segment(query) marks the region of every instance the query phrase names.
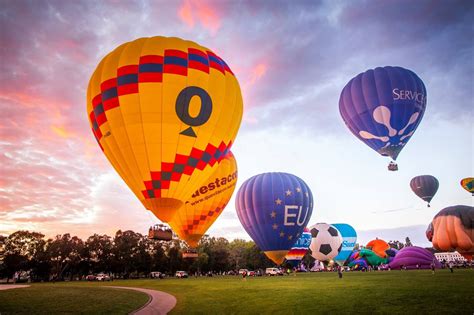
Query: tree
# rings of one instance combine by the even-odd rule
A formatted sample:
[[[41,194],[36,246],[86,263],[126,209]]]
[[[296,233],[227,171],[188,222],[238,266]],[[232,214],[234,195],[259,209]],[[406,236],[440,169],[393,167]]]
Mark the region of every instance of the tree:
[[[84,244],[82,240],[76,236],[71,237],[69,233],[62,235],[57,235],[54,240],[48,240],[47,251],[49,255],[53,272],[55,279],[59,279],[62,280],[66,271],[68,271],[71,279],[77,272],[78,266],[82,259],[82,255],[84,251]]]
[[[38,252],[44,250],[45,243],[43,234],[35,232],[23,231],[17,231],[3,240],[3,247],[2,251],[4,252],[3,259],[2,275],[7,277],[7,282],[17,272],[30,270],[32,266],[31,262],[34,260]]]
[[[90,272],[90,268],[94,273],[101,272],[111,272],[112,270],[113,251],[114,246],[111,236],[94,234],[87,239],[85,243],[85,257],[88,263],[87,273]]]

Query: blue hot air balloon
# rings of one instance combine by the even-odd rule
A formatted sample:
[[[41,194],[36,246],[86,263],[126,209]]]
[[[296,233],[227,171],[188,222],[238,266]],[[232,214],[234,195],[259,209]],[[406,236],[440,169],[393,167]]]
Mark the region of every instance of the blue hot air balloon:
[[[430,203],[432,199],[436,193],[439,187],[439,183],[437,179],[433,176],[429,175],[420,175],[422,176],[417,176],[411,179],[410,186],[413,192],[419,197],[428,203],[428,207],[430,207]]]
[[[294,175],[285,173],[264,173],[253,177],[245,181],[240,188],[236,197],[236,208],[239,219],[246,231],[259,247],[272,260],[277,264],[281,264],[285,256],[298,238],[302,235],[303,231],[311,217],[313,205],[313,199],[311,191],[304,181]]]
[[[332,224],[340,233],[342,237],[343,241],[341,250],[337,256],[333,260],[337,262],[341,267],[345,263],[351,254],[356,243],[357,239],[357,234],[354,228],[347,224],[337,223],[339,224]]]
[[[383,156],[388,156],[395,160],[415,131],[421,121],[426,107],[427,93],[423,82],[414,72],[400,67],[391,67],[387,66],[372,69],[358,75],[349,81],[342,91],[340,96],[339,105],[340,113],[346,125],[355,136]],[[398,169],[395,163],[391,162],[390,170]]]

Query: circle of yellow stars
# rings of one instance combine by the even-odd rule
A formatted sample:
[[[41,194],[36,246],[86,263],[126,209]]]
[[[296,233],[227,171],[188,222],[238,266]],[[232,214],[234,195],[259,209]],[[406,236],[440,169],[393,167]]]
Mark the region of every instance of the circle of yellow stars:
[[[279,198],[275,199],[275,204],[278,205],[282,205],[284,201]],[[276,211],[274,209],[270,214],[271,218],[275,220],[277,215]],[[289,189],[285,190],[285,195],[288,197],[292,195],[294,193]],[[271,226],[273,230],[278,230],[279,225],[275,223]],[[281,238],[285,237],[285,233],[283,231],[279,231],[279,235]],[[295,189],[297,193],[302,193],[302,189],[300,187],[296,187],[296,189]],[[289,235],[287,236],[288,240],[292,240],[294,236],[293,235]],[[309,198],[309,193],[305,191],[305,196]],[[302,233],[297,233],[295,237],[298,238],[301,234]]]

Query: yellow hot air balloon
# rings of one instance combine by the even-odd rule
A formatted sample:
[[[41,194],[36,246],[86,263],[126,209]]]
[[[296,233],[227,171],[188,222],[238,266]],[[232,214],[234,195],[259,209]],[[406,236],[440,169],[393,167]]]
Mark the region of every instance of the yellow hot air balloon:
[[[474,179],[473,177],[470,177],[462,179],[460,183],[463,188],[467,191],[470,192],[474,197]]]
[[[229,151],[240,125],[243,109],[242,98],[238,81],[226,63],[209,49],[192,42],[176,38],[153,37],[138,39],[120,46],[103,58],[90,79],[87,96],[87,112],[93,132],[100,147],[115,169],[146,208],[152,211],[160,220],[167,222],[204,180],[212,174]]]
[[[195,248],[201,238],[222,212],[229,201],[235,189],[237,180],[237,164],[233,155],[230,151],[221,162],[213,174],[205,181],[201,185],[178,211],[169,223],[175,233],[191,247]]]

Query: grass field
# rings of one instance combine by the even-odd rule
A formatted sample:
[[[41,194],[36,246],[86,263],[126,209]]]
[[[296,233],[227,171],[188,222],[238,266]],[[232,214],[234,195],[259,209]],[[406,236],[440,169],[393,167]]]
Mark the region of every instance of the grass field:
[[[21,310],[21,301],[28,300],[35,312],[23,312],[31,314],[48,306],[44,300],[57,301],[58,291],[65,301],[69,295],[68,310],[75,312],[97,313],[124,314],[133,309],[130,304],[116,308],[116,300],[127,300],[126,291],[111,291],[115,295],[120,292],[120,297],[111,302],[109,307],[89,302],[90,297],[104,301],[111,299],[110,291],[99,288],[105,285],[114,285],[140,287],[160,290],[175,295],[178,301],[172,314],[306,314],[326,313],[328,314],[353,313],[440,314],[474,314],[474,270],[456,270],[452,274],[446,270],[441,270],[432,275],[430,271],[394,271],[363,273],[359,272],[345,273],[342,279],[337,279],[337,274],[327,273],[298,274],[294,276],[249,278],[245,280],[232,276],[208,278],[115,281],[111,283],[97,283],[77,282],[50,284],[34,284],[32,289],[21,289],[14,291],[0,291],[0,311],[2,315]],[[130,303],[136,303],[142,298],[143,304],[147,299],[128,291],[131,297]],[[55,313],[49,307],[47,313]],[[82,306],[88,304],[86,311]]]

